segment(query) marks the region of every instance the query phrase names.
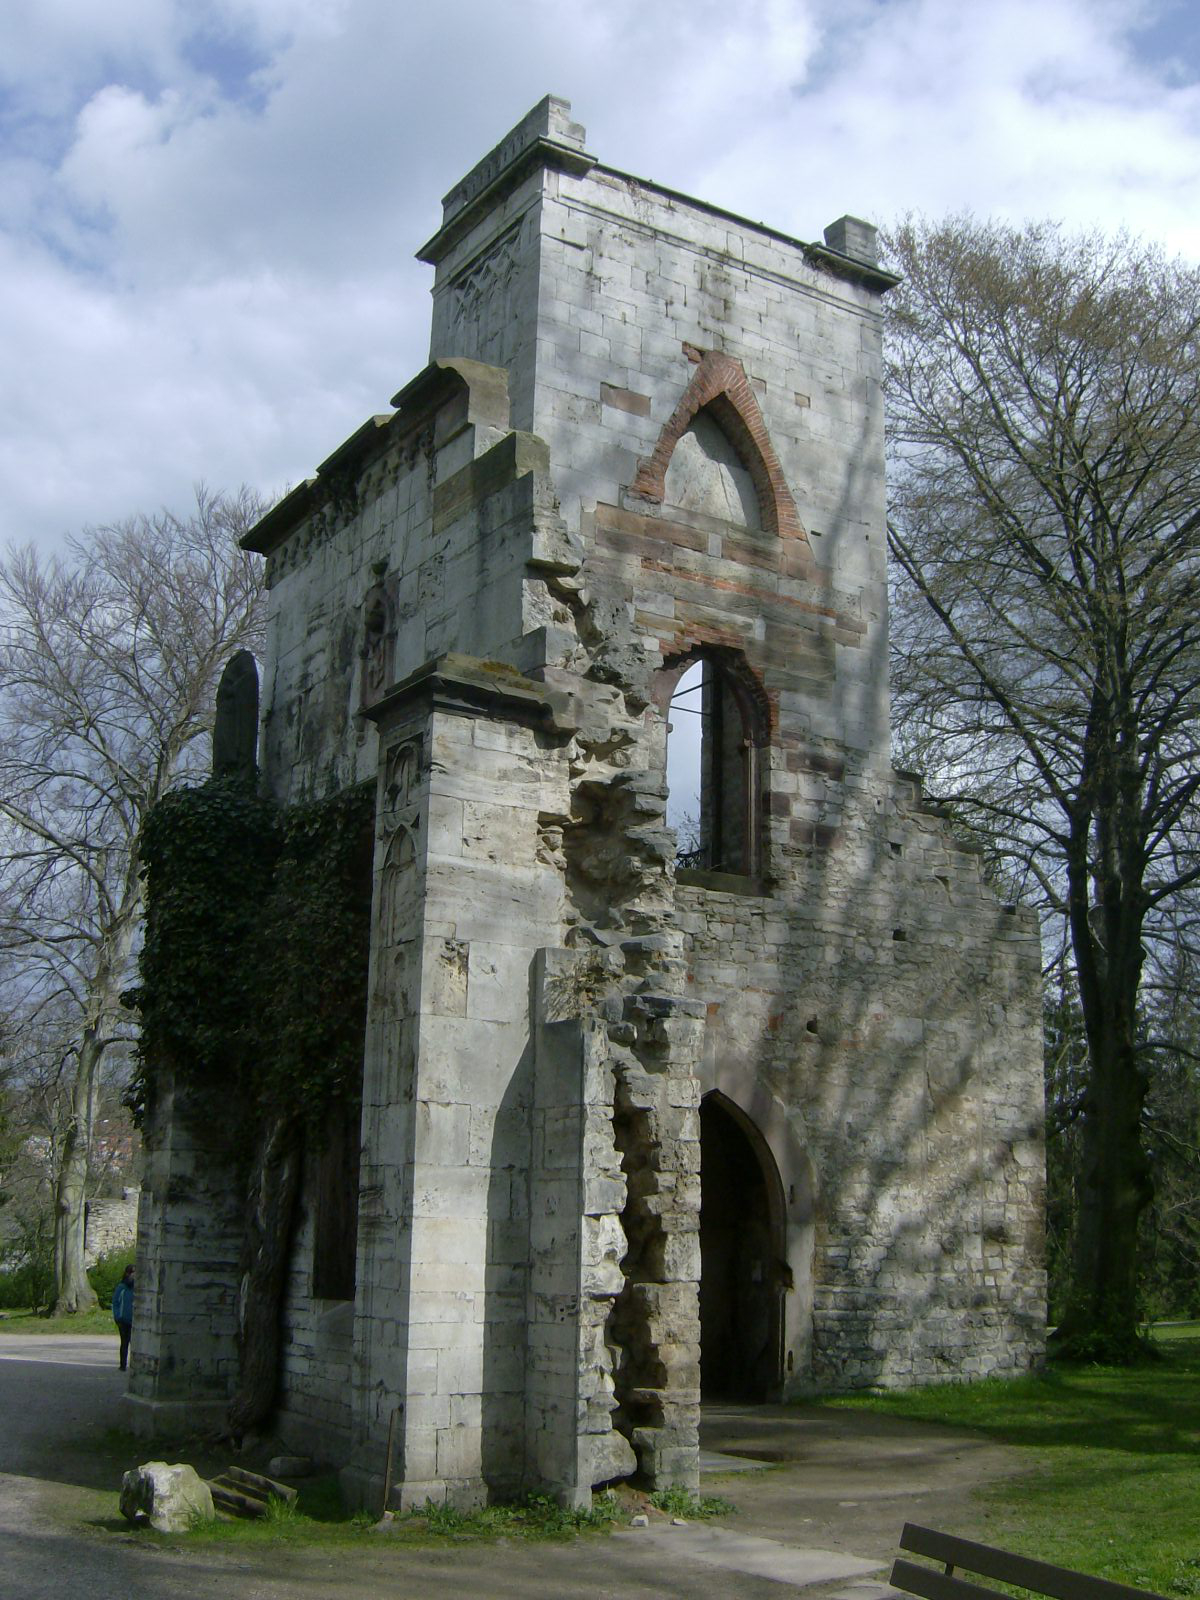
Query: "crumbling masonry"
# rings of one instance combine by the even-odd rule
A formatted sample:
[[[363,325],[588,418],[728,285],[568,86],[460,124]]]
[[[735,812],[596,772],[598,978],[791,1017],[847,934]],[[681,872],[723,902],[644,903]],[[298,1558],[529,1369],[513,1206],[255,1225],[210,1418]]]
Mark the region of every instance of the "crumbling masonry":
[[[1039,950],[1034,919],[993,899],[973,855],[923,806],[919,782],[889,767],[880,298],[893,281],[876,265],[873,229],[847,216],[809,245],[598,164],[563,101],[547,99],[448,194],[441,228],[419,254],[436,268],[430,365],[261,522],[248,542],[267,556],[272,604],[260,758],[265,784],[282,801],[377,785],[372,962],[362,1093],[344,1174],[314,1154],[289,1277],[278,1433],[339,1466],[354,1496],[379,1506],[391,1432],[393,1506],[544,1489],[581,1504],[594,1485],[625,1475],[695,1487],[701,1391],[751,1399],[1020,1370],[1042,1342]],[[182,1095],[164,1083],[149,1130],[131,1408],[144,1432],[219,1416],[231,1387],[240,1205]],[[683,847],[666,821],[668,730],[689,712],[671,700],[689,669],[701,734],[694,837]],[[350,1184],[348,1261],[321,1239],[337,1184]]]

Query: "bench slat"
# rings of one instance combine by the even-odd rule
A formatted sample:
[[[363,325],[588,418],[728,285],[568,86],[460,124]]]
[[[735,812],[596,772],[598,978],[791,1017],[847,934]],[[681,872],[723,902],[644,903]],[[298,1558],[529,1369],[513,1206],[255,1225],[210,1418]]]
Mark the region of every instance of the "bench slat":
[[[935,1568],[907,1561],[901,1558],[894,1562],[889,1580],[892,1587],[920,1597],[924,1600],[1012,1600],[1011,1596],[960,1577],[949,1575]]]
[[[1091,1576],[918,1525],[906,1522],[899,1542],[902,1549],[964,1569],[980,1576],[1026,1588],[1055,1600],[1165,1600],[1161,1595],[1114,1581]]]

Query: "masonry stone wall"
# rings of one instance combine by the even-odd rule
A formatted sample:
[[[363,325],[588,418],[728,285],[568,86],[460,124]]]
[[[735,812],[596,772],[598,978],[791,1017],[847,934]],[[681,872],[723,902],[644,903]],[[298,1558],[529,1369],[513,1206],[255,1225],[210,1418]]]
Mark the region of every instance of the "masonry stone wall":
[[[701,1160],[704,1119],[714,1114],[762,1180],[755,1220],[755,1392],[773,1395],[1020,1370],[1038,1359],[1042,1338],[1039,952],[1034,919],[995,901],[971,855],[889,763],[880,298],[892,282],[872,260],[872,229],[846,218],[813,246],[599,165],[564,102],[544,101],[446,197],[442,227],[420,254],[435,267],[431,364],[262,521],[249,542],[267,556],[272,618],[260,758],[264,783],[282,800],[375,785],[376,834],[353,1301],[314,1299],[314,1185],[309,1181],[286,1296],[278,1432],[335,1460],[356,1499],[401,1506],[541,1489],[575,1504],[616,1476],[695,1487],[705,1318],[722,1295]],[[179,1364],[214,1394],[229,1382],[229,1222],[167,1107],[154,1133],[142,1249],[163,1287],[133,1378],[146,1419],[171,1402]],[[701,866],[681,864],[667,814],[673,691],[695,661],[707,674]],[[173,1288],[188,1270],[205,1282],[190,1345]]]
[[[124,1189],[121,1195],[93,1200],[88,1204],[84,1260],[88,1268],[107,1255],[123,1251],[132,1251],[136,1243],[139,1202],[139,1188]]]
[[[146,1163],[139,1203],[135,1321],[130,1353],[129,1415],[134,1432],[146,1437],[219,1426],[236,1378],[235,1309],[238,1264],[242,1235],[242,1206],[223,1140],[206,1137],[214,1122],[212,1105],[190,1099],[169,1070],[161,1072],[143,1130]]]

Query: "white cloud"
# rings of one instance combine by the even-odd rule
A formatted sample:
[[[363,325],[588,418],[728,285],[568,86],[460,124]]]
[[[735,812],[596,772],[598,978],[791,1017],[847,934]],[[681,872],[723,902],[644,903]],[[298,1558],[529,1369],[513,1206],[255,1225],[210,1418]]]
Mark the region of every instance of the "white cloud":
[[[1062,217],[1073,224],[1127,225],[1200,258],[1200,74],[1195,35],[1172,31],[1175,4],[1119,0],[754,0],[734,9],[717,0],[514,1],[505,7],[455,0],[431,8],[378,0],[45,0],[0,16],[0,346],[6,352],[0,390],[1,537],[55,538],[67,528],[186,497],[193,479],[274,487],[302,476],[425,361],[429,272],[410,258],[438,223],[440,196],[547,90],[570,97],[600,159],[811,238],[844,210],[883,219],[911,208]]]

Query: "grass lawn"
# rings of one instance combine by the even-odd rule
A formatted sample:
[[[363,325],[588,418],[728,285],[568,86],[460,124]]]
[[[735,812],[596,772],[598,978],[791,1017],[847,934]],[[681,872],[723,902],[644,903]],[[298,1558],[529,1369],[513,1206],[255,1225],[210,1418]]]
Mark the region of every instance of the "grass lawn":
[[[843,1397],[830,1403],[975,1430],[1028,1452],[1030,1472],[990,1487],[984,1494],[990,1525],[986,1540],[1071,1568],[1174,1596],[1200,1595],[1200,1324],[1180,1324],[1153,1330],[1160,1361],[1136,1368],[1056,1367],[1037,1377],[963,1385],[940,1385],[903,1393]]]
[[[27,1309],[6,1310],[0,1313],[0,1333],[25,1333],[39,1335],[64,1334],[84,1335],[101,1334],[111,1335],[115,1344],[119,1335],[108,1307],[99,1307],[94,1311],[55,1318]]]

